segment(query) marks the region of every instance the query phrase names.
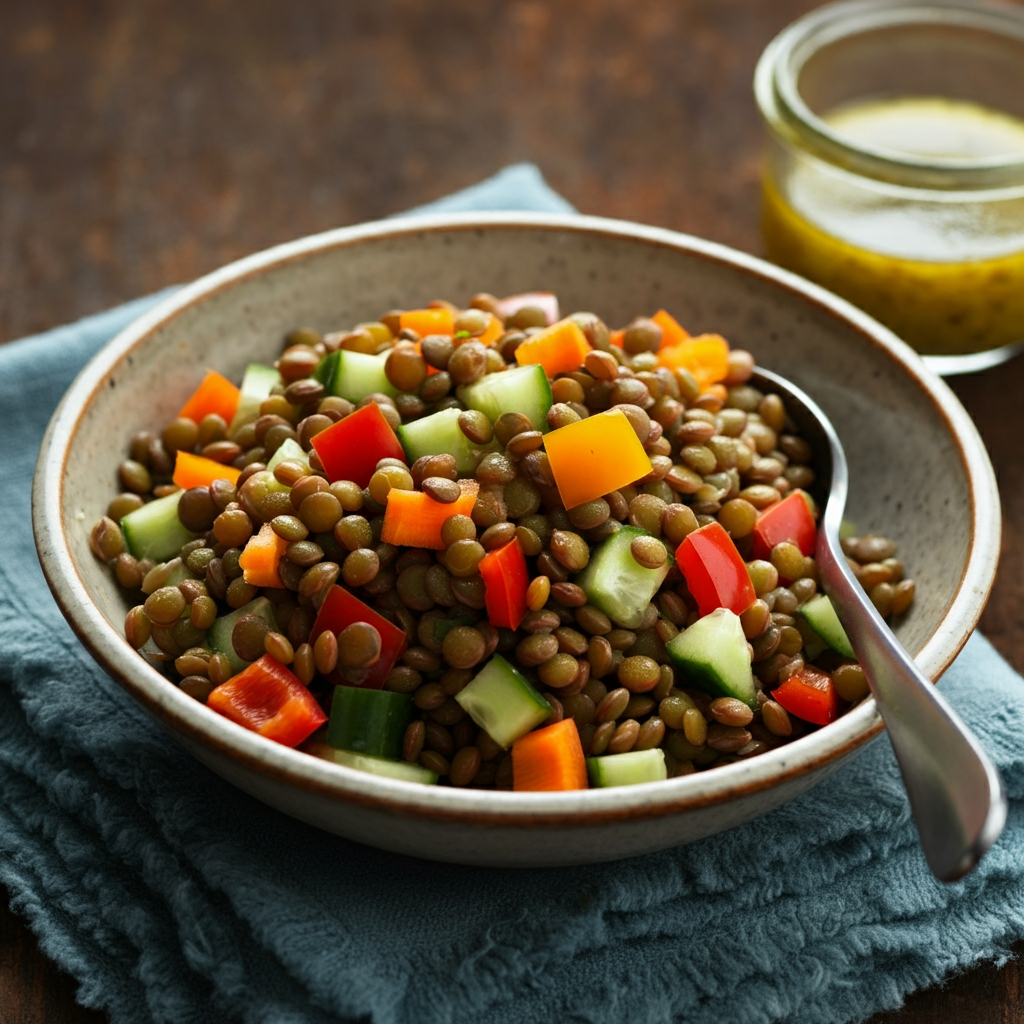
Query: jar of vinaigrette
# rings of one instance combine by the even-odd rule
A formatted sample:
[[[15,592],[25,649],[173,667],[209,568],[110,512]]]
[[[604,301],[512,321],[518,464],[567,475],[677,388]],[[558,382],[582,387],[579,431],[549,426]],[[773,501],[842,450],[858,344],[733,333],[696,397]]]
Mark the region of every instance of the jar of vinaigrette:
[[[770,132],[763,178],[763,237],[768,258],[846,298],[888,326],[921,353],[944,356],[980,352],[1024,340],[1024,4],[903,3],[886,0],[855,0],[821,7],[787,27],[762,54],[755,76],[755,95]]]

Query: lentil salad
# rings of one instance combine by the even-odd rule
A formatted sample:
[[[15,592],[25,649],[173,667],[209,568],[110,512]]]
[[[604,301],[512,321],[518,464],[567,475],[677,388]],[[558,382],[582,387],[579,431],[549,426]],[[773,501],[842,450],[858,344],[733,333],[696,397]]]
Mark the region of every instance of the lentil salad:
[[[812,452],[788,419],[781,401],[748,385],[754,359],[713,334],[692,338],[664,309],[613,332],[593,313],[559,317],[556,297],[541,293],[500,300],[480,293],[464,308],[439,301],[422,310],[395,311],[342,333],[293,330],[275,367],[250,367],[240,388],[209,374],[172,424],[134,437],[119,471],[122,489],[92,532],[92,549],[141,600],[127,613],[125,631],[130,644],[167,667],[182,690],[251,729],[342,764],[420,781],[516,789],[576,788],[669,778],[762,753],[834,718],[868,692],[862,672],[817,585],[813,556]],[[845,541],[855,571],[883,615],[903,614],[914,595],[890,540],[869,536]]]

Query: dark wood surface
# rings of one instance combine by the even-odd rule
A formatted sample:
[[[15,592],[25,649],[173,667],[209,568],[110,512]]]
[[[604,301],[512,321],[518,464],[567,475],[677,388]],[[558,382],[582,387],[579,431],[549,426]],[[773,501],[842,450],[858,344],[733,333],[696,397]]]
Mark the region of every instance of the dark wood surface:
[[[235,258],[296,236],[386,215],[465,187],[515,161],[534,161],[555,188],[582,211],[680,229],[759,254],[757,219],[761,130],[750,88],[756,58],[775,32],[816,4],[803,0],[511,0],[377,0],[1,0],[0,5],[0,342],[43,330],[205,272]],[[980,625],[1015,668],[1024,671],[1024,483],[1020,458],[1021,405],[1004,399],[1024,392],[1024,361],[1002,371],[959,380],[954,387],[983,432],[999,476],[1005,514],[1002,569]],[[108,1018],[74,1003],[75,982],[43,957],[31,932],[0,898],[0,1022],[98,1024]],[[984,966],[910,998],[901,1010],[876,1017],[871,1024],[1024,1024],[1018,963]]]

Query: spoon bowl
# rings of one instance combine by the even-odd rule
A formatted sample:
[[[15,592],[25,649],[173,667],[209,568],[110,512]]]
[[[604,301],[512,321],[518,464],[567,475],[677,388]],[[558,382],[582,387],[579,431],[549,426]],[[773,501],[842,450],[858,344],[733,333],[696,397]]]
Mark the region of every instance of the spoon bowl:
[[[1007,819],[1007,799],[1002,779],[979,743],[893,635],[849,567],[839,541],[848,490],[848,464],[837,433],[824,413],[804,392],[777,374],[759,369],[751,382],[782,397],[789,412],[813,447],[818,459],[818,478],[827,492],[815,550],[821,585],[833,603],[867,679],[896,755],[927,862],[937,878],[951,883],[968,873],[997,839]]]

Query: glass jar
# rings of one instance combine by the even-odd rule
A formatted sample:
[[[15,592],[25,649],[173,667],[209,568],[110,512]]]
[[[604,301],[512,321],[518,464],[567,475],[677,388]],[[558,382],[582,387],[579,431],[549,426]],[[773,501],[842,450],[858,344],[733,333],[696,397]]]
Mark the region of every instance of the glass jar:
[[[768,258],[842,295],[887,325],[921,353],[945,355],[978,352],[1024,340],[1024,6],[933,2],[916,4],[876,0],[856,0],[821,7],[787,27],[766,49],[755,72],[755,95],[770,132],[764,171],[763,235]]]

